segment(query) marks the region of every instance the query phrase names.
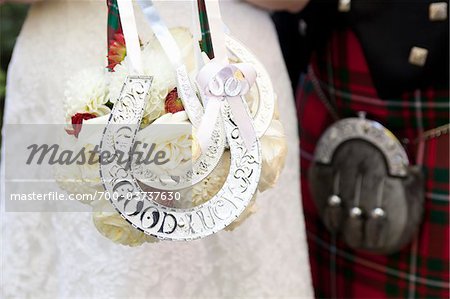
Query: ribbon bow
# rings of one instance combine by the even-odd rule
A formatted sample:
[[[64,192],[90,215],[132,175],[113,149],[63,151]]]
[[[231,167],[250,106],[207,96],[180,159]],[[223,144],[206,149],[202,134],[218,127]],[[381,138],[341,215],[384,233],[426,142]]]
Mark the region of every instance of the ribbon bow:
[[[206,97],[206,106],[204,115],[198,129],[198,138],[200,147],[205,154],[211,143],[211,138],[217,119],[226,100],[231,109],[236,124],[247,148],[250,149],[256,140],[256,134],[253,126],[251,117],[248,113],[243,97],[250,89],[255,82],[256,78],[256,72],[251,64],[244,63],[224,65],[224,64],[213,61],[203,67],[199,72],[197,76],[197,82],[201,90]]]

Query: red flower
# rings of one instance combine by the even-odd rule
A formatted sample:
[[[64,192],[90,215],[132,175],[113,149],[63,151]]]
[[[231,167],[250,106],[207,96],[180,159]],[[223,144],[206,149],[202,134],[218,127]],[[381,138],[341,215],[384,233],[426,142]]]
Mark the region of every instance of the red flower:
[[[174,113],[178,112],[183,111],[185,110],[183,106],[182,102],[178,95],[177,88],[174,88],[167,96],[165,102],[165,111],[168,113]]]
[[[73,129],[72,130],[68,129],[66,129],[66,131],[69,135],[73,135],[78,138],[78,136],[81,130],[83,121],[86,120],[94,118],[98,117],[97,116],[93,114],[87,113],[76,113],[75,115],[71,117],[72,125]]]
[[[110,41],[110,46],[108,52],[108,65],[107,67],[112,71],[116,65],[121,63],[124,59],[126,55],[126,48],[125,41],[124,37],[122,33],[115,33],[114,36],[113,40]]]

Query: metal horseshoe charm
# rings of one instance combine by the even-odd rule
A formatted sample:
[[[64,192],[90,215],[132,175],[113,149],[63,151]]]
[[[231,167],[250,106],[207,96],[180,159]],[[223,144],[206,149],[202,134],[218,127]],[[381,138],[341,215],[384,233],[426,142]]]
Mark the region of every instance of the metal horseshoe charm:
[[[113,108],[112,114],[104,132],[100,146],[102,152],[106,151],[113,154],[111,160],[100,162],[100,174],[105,188],[109,194],[109,199],[118,212],[130,223],[147,234],[166,240],[189,240],[201,238],[214,233],[224,228],[234,221],[245,209],[256,191],[261,172],[261,147],[258,139],[253,145],[251,149],[247,148],[234,121],[230,108],[226,105],[222,112],[223,125],[227,140],[230,146],[231,158],[230,168],[226,181],[219,192],[208,201],[203,204],[193,208],[177,209],[161,205],[148,197],[137,182],[132,171],[114,159],[119,150],[126,154],[132,146],[139,127],[146,98],[150,89],[152,77],[129,76],[126,81],[120,96]]]
[[[215,140],[206,153],[202,152],[199,158],[195,160],[192,166],[192,171],[189,171],[175,178],[167,180],[163,180],[157,175],[142,167],[134,167],[133,170],[138,176],[146,178],[146,185],[153,188],[167,190],[180,190],[191,186],[200,182],[208,176],[218,164],[222,156],[226,146],[226,138],[222,120],[218,120],[215,125],[213,135]],[[245,46],[235,39],[230,36],[226,36],[227,48],[230,53],[238,58],[239,61],[252,63],[257,73],[256,83],[255,85],[259,96],[256,104],[253,108],[254,113],[252,116],[257,137],[262,136],[270,125],[273,116],[275,104],[274,100],[275,96],[269,74],[255,56]],[[185,67],[181,66],[176,70],[179,92],[189,118],[195,127],[199,124],[203,115],[203,110],[198,107],[200,101],[194,88],[190,81]],[[215,82],[216,84],[211,83],[210,90],[219,95],[225,92],[230,96],[240,93],[239,84],[231,82]]]

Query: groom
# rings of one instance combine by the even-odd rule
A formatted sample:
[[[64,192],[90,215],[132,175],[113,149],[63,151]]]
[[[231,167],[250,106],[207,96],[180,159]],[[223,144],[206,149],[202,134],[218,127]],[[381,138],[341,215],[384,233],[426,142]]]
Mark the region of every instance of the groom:
[[[301,150],[302,194],[308,238],[310,259],[316,297],[351,298],[384,298],[393,297],[426,298],[446,298],[450,297],[449,268],[449,121],[449,44],[448,1],[386,1],[342,0],[314,1],[300,0],[284,1],[246,0],[265,9],[297,12],[303,9],[302,18],[297,23],[304,39],[303,48],[311,49],[308,72],[303,78],[297,97]],[[326,129],[341,119],[356,116],[359,111],[365,111],[369,118],[378,122],[391,131],[402,144],[412,165],[420,169],[426,182],[415,187],[424,189],[423,219],[418,230],[405,246],[391,254],[379,254],[353,249],[340,236],[329,233],[323,223],[309,188],[312,179],[308,175],[317,142]],[[362,200],[368,200],[371,196],[361,190]],[[295,69],[297,65],[290,65],[291,61],[287,61],[288,68]],[[351,185],[356,186],[355,178],[349,178]]]

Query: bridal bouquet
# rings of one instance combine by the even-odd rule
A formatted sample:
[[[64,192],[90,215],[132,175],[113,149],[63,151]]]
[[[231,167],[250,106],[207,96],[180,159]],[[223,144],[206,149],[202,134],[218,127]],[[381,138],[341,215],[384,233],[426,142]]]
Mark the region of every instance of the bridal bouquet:
[[[169,57],[157,37],[153,36],[150,40],[140,43],[139,47],[142,59],[141,75],[151,77],[151,87],[146,95],[141,118],[134,141],[141,144],[155,143],[155,151],[164,153],[167,163],[155,169],[153,165],[134,165],[134,179],[144,183],[150,173],[172,178],[174,172],[181,172],[187,167],[192,167],[206,151],[200,144],[200,132],[196,129],[178,129],[161,132],[161,126],[193,125],[179,92],[180,84]],[[123,98],[124,83],[128,78],[132,62],[127,50],[125,38],[122,32],[116,32],[110,41],[108,56],[108,68],[90,68],[73,75],[66,84],[64,111],[67,123],[66,129],[68,142],[75,149],[92,150],[101,143],[107,124],[114,119],[114,111],[122,104],[117,101]],[[136,225],[111,205],[108,197],[103,195],[108,194],[101,176],[105,172],[100,163],[100,152],[93,163],[75,164],[58,166],[55,173],[59,185],[69,193],[98,195],[80,201],[91,206],[93,211],[93,222],[98,231],[104,236],[117,243],[130,246],[135,246],[158,240],[159,235],[144,231],[162,222],[161,227],[157,232],[167,234],[185,226],[184,215],[170,218],[166,212],[162,220],[154,210],[149,217],[139,217],[154,220],[152,225]],[[283,167],[287,150],[283,127],[279,119],[278,112],[274,103],[275,109],[270,118],[269,124],[259,139],[261,155],[261,174],[257,183],[257,191],[251,194],[251,199],[241,214],[226,225],[226,230],[232,230],[238,226],[256,210],[255,204],[256,194],[267,190],[275,185]],[[192,208],[202,206],[215,196],[222,192],[234,163],[233,157],[234,153],[233,146],[228,140],[228,145],[218,161],[207,175],[189,188],[188,203],[185,199],[182,203],[164,202],[163,193],[156,204],[168,206],[168,211],[174,211],[178,208],[188,209],[192,232],[203,230],[195,226],[194,216],[202,214],[198,210],[194,213]],[[199,64],[208,65],[211,60],[205,55],[196,55],[195,48],[197,42],[188,29],[179,27],[169,30],[180,51],[190,82],[196,82],[199,72]],[[260,106],[261,91],[253,85],[244,96],[250,115],[255,115]],[[240,56],[229,53],[229,61],[234,64],[242,63]],[[214,217],[202,217],[203,226]],[[218,203],[215,207],[216,211],[226,204]],[[150,187],[142,190],[155,190]],[[201,94],[198,87],[196,94]],[[175,221],[172,226],[169,221]],[[236,76],[241,74],[235,71]],[[141,203],[140,210],[144,209]]]

